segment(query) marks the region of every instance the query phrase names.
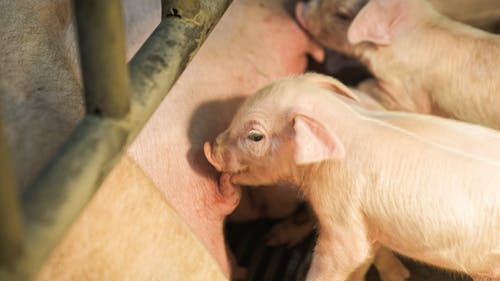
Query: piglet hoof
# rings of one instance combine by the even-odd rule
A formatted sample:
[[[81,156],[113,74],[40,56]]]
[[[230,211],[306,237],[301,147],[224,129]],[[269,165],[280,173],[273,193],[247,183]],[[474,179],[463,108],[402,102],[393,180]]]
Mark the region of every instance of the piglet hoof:
[[[241,198],[241,187],[237,185],[232,184],[230,180],[231,176],[226,173],[222,173],[219,180],[219,185],[218,190],[220,200],[219,201],[220,205],[219,207],[222,212],[224,216],[228,215],[233,212],[239,203]]]

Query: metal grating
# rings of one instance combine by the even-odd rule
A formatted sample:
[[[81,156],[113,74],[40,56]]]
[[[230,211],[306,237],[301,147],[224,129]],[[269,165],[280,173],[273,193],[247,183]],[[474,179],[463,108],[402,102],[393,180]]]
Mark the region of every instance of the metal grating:
[[[231,223],[226,225],[226,236],[230,247],[238,261],[239,265],[248,269],[248,275],[245,281],[303,281],[309,268],[313,250],[317,235],[313,233],[295,247],[289,248],[285,246],[269,247],[265,245],[264,240],[267,233],[276,221],[267,220],[245,223]],[[407,266],[411,273],[410,281],[467,281],[471,280],[469,277],[455,273],[448,272],[405,259],[402,259],[403,263]],[[381,281],[375,268],[372,266],[366,276],[366,281]]]

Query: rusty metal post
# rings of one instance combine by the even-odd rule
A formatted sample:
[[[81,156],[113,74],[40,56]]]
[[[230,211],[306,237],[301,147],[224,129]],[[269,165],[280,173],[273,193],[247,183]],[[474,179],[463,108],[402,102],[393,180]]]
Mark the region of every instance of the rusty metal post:
[[[74,5],[77,22],[81,61],[85,94],[86,107],[87,113],[116,118],[120,118],[128,113],[130,105],[130,96],[128,70],[126,66],[126,56],[123,13],[120,0],[75,0]]]
[[[21,214],[19,204],[19,200],[17,194],[18,190],[15,182],[8,149],[1,118],[0,121],[0,264],[8,265],[20,255],[22,247],[22,227]]]

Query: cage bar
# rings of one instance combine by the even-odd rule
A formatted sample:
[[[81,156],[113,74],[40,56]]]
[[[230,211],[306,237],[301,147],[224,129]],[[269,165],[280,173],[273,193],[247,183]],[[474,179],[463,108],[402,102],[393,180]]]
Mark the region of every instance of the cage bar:
[[[21,253],[22,231],[22,225],[20,208],[17,194],[18,190],[14,177],[13,168],[11,164],[11,158],[4,132],[2,120],[0,120],[0,250],[0,264],[8,265],[11,262],[12,258],[17,256]]]
[[[128,113],[130,105],[130,95],[128,71],[126,64],[125,35],[123,13],[120,0],[74,0],[74,9],[77,23],[78,37],[86,105],[86,109],[88,113],[109,117],[120,118]]]

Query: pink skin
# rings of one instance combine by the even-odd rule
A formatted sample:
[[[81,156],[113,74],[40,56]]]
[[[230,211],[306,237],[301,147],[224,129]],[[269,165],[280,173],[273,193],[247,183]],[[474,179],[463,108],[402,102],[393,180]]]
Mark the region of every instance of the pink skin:
[[[272,227],[266,236],[266,244],[271,246],[280,245],[295,246],[313,232],[317,222],[315,217],[308,205],[301,208],[301,203],[304,203],[304,199],[297,190],[296,188],[287,184],[283,184],[270,187],[261,188],[247,187],[243,188],[242,200],[235,210],[228,216],[227,221],[234,222],[251,221],[264,218],[277,219],[284,219]],[[356,95],[360,101],[355,101],[346,99],[347,102],[351,102],[366,109],[377,110],[384,110],[383,107],[369,96],[356,90]],[[210,158],[209,147],[205,146],[205,154],[215,166],[217,169],[217,162]],[[395,280],[393,279],[383,279],[386,280]],[[389,269],[388,272],[393,272]]]
[[[431,116],[366,110],[352,103],[347,103],[335,93],[353,96],[336,87],[333,93],[312,78],[319,76],[310,74],[278,81],[254,94],[241,106],[224,135],[213,147],[206,144],[207,158],[223,171],[232,174],[232,183],[251,185],[268,185],[280,182],[291,183],[303,192],[316,213],[320,225],[319,235],[311,268],[306,280],[362,280],[368,265],[375,259],[375,264],[394,271],[379,270],[384,279],[396,272],[397,280],[405,279],[399,263],[394,264],[392,253],[378,248],[382,245],[415,259],[440,267],[469,274],[476,280],[498,280],[500,276],[500,240],[495,236],[500,224],[499,192],[498,188],[500,162],[498,144],[499,132],[481,127]],[[484,143],[490,144],[481,148],[473,147]],[[333,85],[339,82],[330,79]]]
[[[241,98],[279,77],[304,71],[307,64],[306,54],[312,54],[321,60],[323,50],[313,43],[282,7],[280,1],[246,1],[240,0],[233,3],[204,44],[145,127],[129,150],[129,154],[145,171],[222,267],[223,271],[229,274],[229,265],[222,231],[224,218],[233,207],[233,201],[220,200],[217,190],[218,173],[204,160],[202,148],[204,140],[211,139],[226,126]]]
[[[338,21],[338,15],[334,12],[340,2],[344,5],[350,1],[313,1],[306,4],[298,4],[296,10],[298,20],[313,37],[325,46],[336,49],[359,59],[376,78],[362,83],[360,89],[366,92],[388,109],[435,114],[500,129],[500,110],[495,105],[499,103],[495,94],[500,85],[495,75],[500,71],[500,62],[497,54],[500,44],[500,36],[482,31],[443,16],[448,15],[469,23],[469,13],[483,19],[491,16],[492,24],[499,21],[495,14],[500,14],[500,1],[457,1],[452,4],[448,1],[392,0],[372,0],[356,13],[347,29],[331,23]]]
[[[241,198],[241,187],[234,185],[230,182],[230,175],[226,173],[222,173],[219,179],[218,190],[216,196],[219,197],[222,204],[216,203],[213,205],[220,206],[220,210],[223,214],[227,215],[234,211],[234,210],[239,203]]]
[[[217,262],[226,276],[231,276],[231,271],[223,235],[224,218],[235,208],[239,199],[239,189],[229,184],[219,186],[219,175],[204,158],[202,148],[204,140],[213,138],[227,123],[242,98],[278,78],[303,72],[307,65],[307,54],[322,60],[323,50],[309,38],[284,9],[282,0],[269,1],[235,0],[149,121],[126,153],[154,184],[164,198],[175,210]],[[59,128],[50,128],[50,135],[43,130],[39,132],[43,137],[23,138],[31,141],[18,159],[38,155],[27,148],[43,151],[42,159],[37,159],[37,170],[51,155],[44,149],[45,144],[61,143],[65,136],[77,122],[82,112],[81,85],[74,81],[79,76],[71,71],[77,69],[73,29],[66,24],[61,30],[47,30],[53,25],[37,22],[38,18],[27,12],[29,20],[35,22],[26,25],[26,31],[35,26],[40,40],[26,44],[14,40],[5,50],[20,50],[14,54],[29,53],[27,63],[20,64],[15,56],[8,56],[8,69],[16,77],[10,85],[14,94],[26,89],[36,89],[37,97],[48,99],[40,104],[49,108],[41,107],[43,113],[56,113],[56,117],[38,119],[36,114],[25,120],[13,120],[19,123],[24,122],[16,132],[27,132],[25,121],[33,120],[47,123],[39,128],[46,128],[60,123],[53,120],[70,120],[69,125],[64,124],[64,132]],[[136,240],[117,230],[109,251],[88,253],[80,250],[73,255],[80,255],[76,260],[92,263],[97,260],[121,260],[108,253],[125,253],[128,249],[139,256],[149,254],[155,260],[154,252],[141,252],[143,240]],[[134,24],[127,25],[133,30],[128,30],[128,56],[130,57],[159,20],[159,8],[155,7],[135,20],[149,28],[136,29]],[[88,245],[90,249],[98,249],[99,242],[92,237],[99,231],[86,222],[94,221],[102,228],[111,227],[96,213],[85,211],[84,216],[90,218],[79,225],[82,234],[65,245]],[[132,268],[140,262],[132,259],[127,264],[112,263],[116,268],[101,269],[96,274],[107,272],[127,272],[127,268]],[[138,222],[139,218],[130,216],[126,224],[118,224],[128,233],[140,232],[142,224]],[[43,18],[52,21],[58,19],[58,14],[50,9],[35,7],[36,12],[48,12]],[[15,28],[24,17],[14,18],[5,18],[9,27]],[[167,238],[156,235],[149,243],[165,244]],[[57,57],[62,67],[53,63],[46,63],[45,59]],[[23,96],[7,103],[31,101]],[[54,93],[66,93],[72,97],[57,95],[58,99],[50,100]],[[31,69],[44,69],[43,73],[31,74]],[[161,200],[154,200],[149,204],[166,204]],[[24,35],[30,33],[22,31],[18,37],[24,39]],[[26,168],[24,172],[29,171],[31,180],[35,173]],[[120,206],[113,205],[114,211],[120,212]],[[168,219],[169,213],[160,213],[163,218]],[[46,42],[54,42],[55,46],[45,46]],[[15,67],[25,67],[18,71],[11,71]],[[59,269],[70,272],[70,266]],[[42,57],[40,61],[32,61],[34,57]],[[53,153],[56,147],[51,145],[49,151]],[[22,112],[27,116],[30,110]],[[124,7],[134,7],[129,3]],[[51,34],[59,35],[54,39]],[[23,83],[17,83],[23,77]],[[34,108],[41,108],[35,103]]]
[[[352,50],[352,46],[347,39],[347,30],[352,21],[368,0],[311,0],[297,3],[295,11],[296,16],[301,25],[310,33],[312,37],[324,46],[349,55],[353,55]],[[459,0],[451,2],[447,0],[428,0],[439,12],[452,18],[479,28],[493,31],[498,28],[500,21],[500,2],[495,0],[481,0],[477,1],[463,0]]]
[[[500,84],[494,73],[500,72],[500,59],[495,55],[500,49],[500,36],[482,31],[447,18],[435,11],[432,6],[423,1],[413,0],[409,1],[391,0],[386,1],[374,0],[365,6],[355,18],[348,32],[349,41],[354,45],[353,49],[357,57],[366,65],[377,79],[363,83],[363,90],[369,91],[371,95],[389,109],[438,114],[469,122],[500,129],[500,111],[496,105],[500,102],[495,94]],[[443,53],[447,53],[446,58],[441,57]],[[436,46],[430,49],[425,46]]]
[[[242,113],[253,106],[253,102],[259,102],[251,97],[239,111],[228,129],[217,137],[213,146],[208,141],[204,145],[205,158],[219,171],[232,174],[232,182],[243,182],[247,185],[272,185],[282,181],[286,183],[289,177],[279,178],[280,174],[289,172],[290,166],[282,164],[295,162],[289,157],[293,154],[293,146],[289,142],[290,132],[284,130],[283,134],[276,143],[282,143],[275,148],[282,152],[279,157],[266,157],[264,162],[259,159],[254,159],[253,153],[260,154],[259,149],[252,150],[252,154],[241,150],[240,147],[245,147],[245,142],[238,139],[248,138],[239,134],[246,134],[250,127],[242,123],[240,119],[252,121],[252,115],[258,119],[269,117],[268,109],[249,116]],[[286,243],[292,246],[307,235],[316,224],[316,220],[312,219],[312,214],[308,214],[308,209],[305,215],[309,218],[300,225],[287,221],[271,231],[268,238],[268,245]],[[326,90],[335,91],[340,99],[350,104],[363,107],[367,105],[363,96],[350,91],[347,87],[337,81],[326,76],[309,74],[306,79]],[[399,260],[388,250],[384,249],[380,259],[376,258],[375,263],[384,281],[399,281],[406,280],[409,276],[409,272]],[[359,269],[356,274],[352,276],[353,280],[362,280],[372,260],[369,260],[364,267]],[[260,128],[255,122],[249,121],[248,124],[254,124],[255,128]],[[269,166],[273,166],[273,173],[269,174]],[[260,162],[265,163],[265,167],[258,167]],[[242,125],[246,130],[237,129]],[[276,127],[282,122],[275,122]],[[280,131],[279,127],[272,129]],[[288,231],[292,233],[282,233]],[[293,182],[288,184],[297,184]]]

